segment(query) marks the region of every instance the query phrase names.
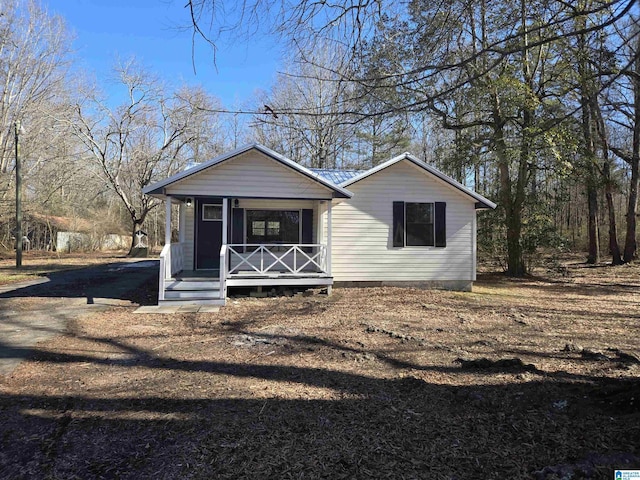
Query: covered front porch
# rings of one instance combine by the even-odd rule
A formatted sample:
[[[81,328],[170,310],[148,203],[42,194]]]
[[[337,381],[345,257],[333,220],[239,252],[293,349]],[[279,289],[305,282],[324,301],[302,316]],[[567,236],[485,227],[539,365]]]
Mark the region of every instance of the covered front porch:
[[[330,292],[333,281],[331,273],[331,200],[260,199],[231,197],[177,196],[166,196],[165,245],[160,255],[159,304],[187,303],[224,305],[229,287],[306,287],[323,286]],[[172,211],[177,205],[178,225],[172,225]]]
[[[291,286],[331,286],[333,282],[331,270],[331,243],[332,202],[351,197],[352,193],[320,175],[259,144],[251,144],[183,171],[145,188],[143,192],[166,202],[165,245],[160,256],[159,303],[183,302],[224,304],[228,287]],[[177,205],[177,225],[172,225],[172,208]],[[197,275],[185,275],[195,271]]]

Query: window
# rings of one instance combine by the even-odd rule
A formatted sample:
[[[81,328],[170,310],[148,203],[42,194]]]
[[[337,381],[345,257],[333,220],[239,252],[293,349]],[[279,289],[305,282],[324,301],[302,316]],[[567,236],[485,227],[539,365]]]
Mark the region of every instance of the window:
[[[446,202],[420,203],[397,201],[393,203],[393,247],[418,246],[425,246],[446,247]]]
[[[406,242],[406,246],[434,246],[434,203],[405,203],[405,220]]]
[[[217,221],[222,220],[222,205],[210,204],[202,204],[202,221]]]
[[[300,243],[300,211],[260,210],[246,210],[247,228],[247,243],[252,244],[279,243],[292,244],[296,244]]]
[[[265,226],[265,222],[263,221],[253,221],[251,224],[251,231],[253,236],[258,237],[264,237],[266,234]]]

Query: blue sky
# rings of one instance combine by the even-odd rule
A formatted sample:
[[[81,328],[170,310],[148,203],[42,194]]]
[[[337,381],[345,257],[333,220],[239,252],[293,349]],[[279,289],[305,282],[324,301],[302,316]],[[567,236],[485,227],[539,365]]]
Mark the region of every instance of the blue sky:
[[[74,44],[79,65],[94,73],[103,87],[108,90],[107,81],[116,58],[127,59],[134,56],[154,73],[172,83],[202,84],[211,94],[219,98],[225,107],[229,108],[250,98],[255,89],[268,89],[278,67],[279,51],[277,44],[264,35],[249,42],[219,42],[217,54],[217,71],[214,65],[211,48],[203,41],[199,40],[196,45],[195,54],[196,74],[192,66],[191,32],[179,31],[178,26],[189,24],[189,13],[184,7],[184,0],[43,0],[50,14],[58,14],[65,18],[69,29],[76,37]]]

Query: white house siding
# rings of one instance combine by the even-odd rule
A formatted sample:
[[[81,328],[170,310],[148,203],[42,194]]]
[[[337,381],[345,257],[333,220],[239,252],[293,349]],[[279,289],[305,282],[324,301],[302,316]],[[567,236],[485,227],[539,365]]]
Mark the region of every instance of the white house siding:
[[[349,282],[370,281],[393,282],[470,281],[474,279],[474,234],[475,200],[427,173],[407,161],[402,161],[347,187],[354,194],[353,198],[334,204],[332,210],[332,273],[336,282]],[[428,247],[393,247],[392,239],[393,201],[416,202],[446,202],[446,222],[447,244],[446,248]]]
[[[244,197],[267,198],[276,195],[281,198],[310,199],[324,199],[331,198],[333,191],[302,174],[259,152],[252,150],[176,182],[166,188],[166,194],[171,195]]]

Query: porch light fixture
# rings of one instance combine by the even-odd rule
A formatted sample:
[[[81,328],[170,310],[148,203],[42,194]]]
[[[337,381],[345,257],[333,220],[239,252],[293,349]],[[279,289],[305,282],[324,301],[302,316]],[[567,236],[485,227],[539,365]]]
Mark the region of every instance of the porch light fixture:
[[[237,208],[239,207],[239,199],[235,198],[237,199],[234,199],[234,207]]]
[[[191,207],[193,203],[193,199],[191,197],[187,197],[185,200],[185,205],[190,208]]]

